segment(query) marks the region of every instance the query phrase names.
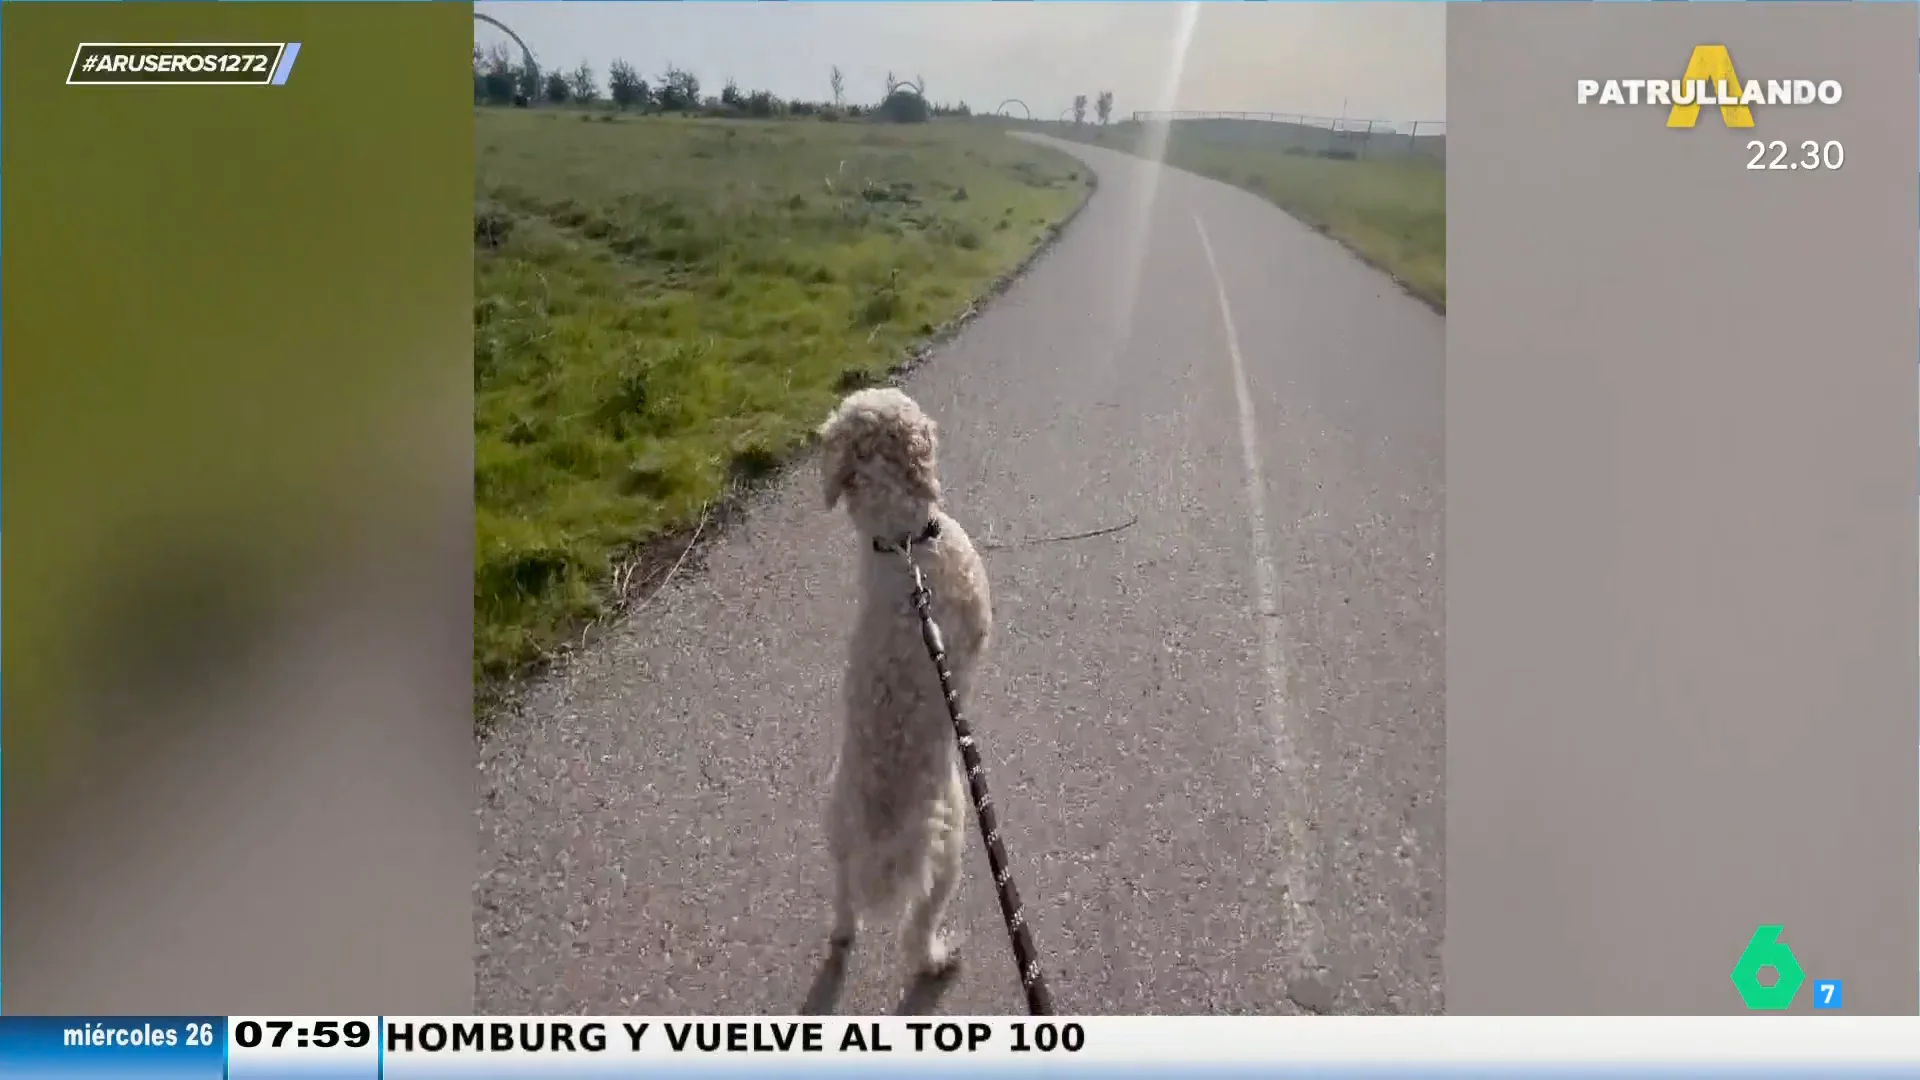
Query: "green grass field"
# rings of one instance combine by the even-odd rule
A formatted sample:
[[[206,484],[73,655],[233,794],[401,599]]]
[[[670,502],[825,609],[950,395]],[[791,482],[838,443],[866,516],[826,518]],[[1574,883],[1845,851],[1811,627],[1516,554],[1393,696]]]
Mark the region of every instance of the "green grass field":
[[[1326,232],[1370,263],[1398,277],[1411,292],[1443,311],[1445,307],[1445,178],[1443,162],[1419,155],[1380,156],[1370,160],[1335,160],[1287,150],[1298,145],[1282,139],[1264,140],[1245,134],[1270,125],[1249,122],[1177,121],[1170,128],[1164,157],[1167,164],[1226,182],[1263,196],[1303,222]],[[1147,129],[1129,122],[1101,129],[1093,125],[1047,124],[1039,127],[1048,134],[1141,154]]]
[[[842,392],[882,378],[913,346],[953,319],[1028,255],[1084,199],[1093,180],[1078,162],[985,125],[623,118],[561,111],[476,109],[474,352],[476,509],[475,665],[483,686],[522,672],[606,612],[625,562],[652,543],[680,537],[738,482],[761,479],[802,446]]]

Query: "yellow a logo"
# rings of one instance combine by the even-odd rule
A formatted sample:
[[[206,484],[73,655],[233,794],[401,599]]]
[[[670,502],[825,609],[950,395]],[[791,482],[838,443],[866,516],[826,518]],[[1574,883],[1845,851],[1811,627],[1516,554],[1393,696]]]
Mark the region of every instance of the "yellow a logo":
[[[1684,76],[1695,94],[1696,104],[1672,106],[1667,124],[1668,128],[1694,128],[1699,113],[1698,94],[1702,87],[1718,91],[1724,83],[1724,92],[1719,97],[1739,97],[1742,89],[1728,50],[1724,45],[1699,45],[1694,48]],[[1750,108],[1742,104],[1722,104],[1719,108],[1725,126],[1729,128],[1751,128],[1753,124]]]

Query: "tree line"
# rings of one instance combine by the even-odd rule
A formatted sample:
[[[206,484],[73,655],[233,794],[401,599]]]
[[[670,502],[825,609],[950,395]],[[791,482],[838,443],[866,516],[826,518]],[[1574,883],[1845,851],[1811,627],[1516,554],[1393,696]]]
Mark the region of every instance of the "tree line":
[[[586,62],[570,70],[540,71],[516,57],[505,44],[483,50],[476,46],[473,53],[474,103],[505,106],[609,104],[618,109],[645,112],[764,118],[817,117],[821,119],[868,118],[901,123],[923,122],[934,117],[965,117],[973,114],[965,101],[950,105],[933,103],[927,98],[924,79],[904,80],[888,74],[881,99],[873,104],[848,103],[844,74],[836,65],[829,72],[830,100],[783,99],[767,90],[743,90],[735,80],[728,79],[718,94],[706,94],[698,75],[673,64],[650,80],[624,59],[609,63],[604,84]]]
[[[1094,103],[1098,121],[1103,126],[1109,123],[1113,106],[1113,92],[1104,90],[1098,93]],[[1073,123],[1078,126],[1084,123],[1088,106],[1088,97],[1084,93],[1075,96],[1072,103]]]

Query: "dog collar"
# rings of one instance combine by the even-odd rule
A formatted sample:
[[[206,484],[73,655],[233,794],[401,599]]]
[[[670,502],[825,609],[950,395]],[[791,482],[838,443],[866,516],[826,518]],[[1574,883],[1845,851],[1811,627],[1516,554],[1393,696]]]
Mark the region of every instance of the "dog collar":
[[[938,537],[941,530],[937,519],[930,519],[925,526],[918,534],[895,541],[874,538],[872,542],[873,549],[878,553],[905,553],[914,545],[924,544]]]

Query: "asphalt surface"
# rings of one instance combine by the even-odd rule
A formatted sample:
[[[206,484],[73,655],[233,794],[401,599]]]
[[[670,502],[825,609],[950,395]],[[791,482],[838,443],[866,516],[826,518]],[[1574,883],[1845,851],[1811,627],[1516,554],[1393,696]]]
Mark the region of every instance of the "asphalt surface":
[[[1444,867],[1443,319],[1336,246],[1252,194],[1101,149],[1059,143],[1098,171],[1100,190],[1052,251],[906,386],[943,425],[942,468],[949,509],[988,550],[998,632],[971,711],[1036,940],[1062,1014],[1440,1013]],[[527,712],[483,747],[482,877],[476,893],[477,1009],[495,1013],[794,1014],[829,986],[830,876],[819,825],[836,739],[838,685],[859,543],[842,514],[823,511],[812,468],[798,470],[711,550],[702,573],[684,576],[529,699]],[[977,833],[953,919],[966,963],[957,979],[904,998],[888,926],[869,930],[855,951],[834,1011],[1012,1014],[1024,1008]],[[1023,542],[1125,523],[1138,524],[1095,540]]]

